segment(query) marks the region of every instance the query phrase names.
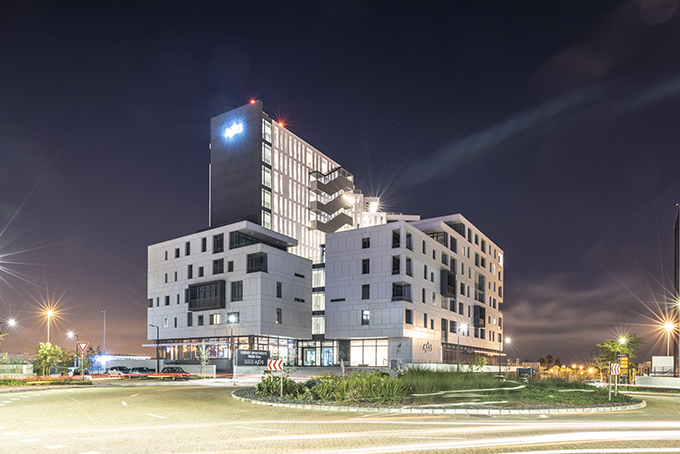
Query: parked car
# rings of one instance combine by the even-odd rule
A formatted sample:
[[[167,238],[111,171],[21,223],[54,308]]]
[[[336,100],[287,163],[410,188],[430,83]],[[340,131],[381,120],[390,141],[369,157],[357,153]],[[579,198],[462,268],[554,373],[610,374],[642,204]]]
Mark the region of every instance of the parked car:
[[[191,379],[191,374],[185,371],[181,367],[175,366],[170,366],[168,367],[164,367],[161,372],[161,380],[170,379],[174,380],[181,379]]]
[[[108,369],[107,373],[109,377],[127,377],[130,373],[130,369],[126,366],[113,366],[109,368]]]
[[[585,384],[599,388],[603,388],[607,387],[607,384],[600,379],[593,379],[591,380],[587,380],[584,382]]]
[[[128,378],[147,378],[149,374],[153,373],[152,372],[149,368],[145,367],[135,367],[131,368],[129,373]]]
[[[82,375],[81,372],[81,368],[77,367],[69,367],[67,371],[67,376],[72,378],[88,380],[92,380],[92,378],[89,370],[88,369],[84,369]]]

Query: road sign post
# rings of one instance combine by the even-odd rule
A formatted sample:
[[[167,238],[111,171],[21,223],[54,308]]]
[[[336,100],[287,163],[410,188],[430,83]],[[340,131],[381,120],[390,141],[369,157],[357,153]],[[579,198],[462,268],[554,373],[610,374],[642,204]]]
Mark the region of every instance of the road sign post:
[[[609,363],[609,400],[611,401],[612,376],[616,376],[616,384],[618,384],[618,377],[621,373],[621,369],[620,364],[616,363]],[[615,397],[617,394],[617,390],[615,390]]]
[[[280,397],[283,398],[283,381],[284,377],[283,364],[283,360],[279,359],[277,360],[273,360],[269,359],[267,363],[268,370],[273,371],[277,371],[275,370],[281,371],[280,382]]]
[[[81,359],[85,359],[85,351],[87,347],[90,344],[87,342],[77,342],[78,349],[79,349],[81,353],[80,352]],[[84,380],[84,361],[81,361],[81,379]]]

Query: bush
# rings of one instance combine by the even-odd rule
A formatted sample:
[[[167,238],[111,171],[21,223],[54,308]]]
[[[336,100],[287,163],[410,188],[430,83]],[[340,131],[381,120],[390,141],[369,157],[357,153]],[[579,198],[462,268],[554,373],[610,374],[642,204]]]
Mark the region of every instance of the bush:
[[[258,395],[267,396],[279,396],[281,393],[281,377],[279,376],[270,375],[257,384],[255,390]],[[283,395],[287,397],[297,397],[300,385],[285,376],[283,379]]]

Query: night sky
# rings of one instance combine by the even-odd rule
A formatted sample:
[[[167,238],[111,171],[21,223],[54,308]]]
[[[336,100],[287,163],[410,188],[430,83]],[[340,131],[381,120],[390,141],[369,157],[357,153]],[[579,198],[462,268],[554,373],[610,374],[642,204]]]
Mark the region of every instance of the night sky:
[[[47,335],[43,307],[56,307],[49,340],[74,349],[65,332],[73,330],[85,341],[103,347],[103,309],[106,313],[106,351],[153,354],[146,341],[146,246],[208,227],[209,119],[258,98],[272,117],[352,172],[364,193],[380,195],[386,210],[430,217],[461,212],[506,252],[504,321],[512,358],[558,357],[565,363],[585,360],[596,343],[632,331],[648,340],[637,359],[666,353],[666,340],[658,328],[672,290],[672,229],[680,194],[680,6],[676,0],[473,1],[425,2],[51,2],[7,1],[0,3],[0,323],[14,316],[20,325],[2,343],[2,352],[27,352]]]

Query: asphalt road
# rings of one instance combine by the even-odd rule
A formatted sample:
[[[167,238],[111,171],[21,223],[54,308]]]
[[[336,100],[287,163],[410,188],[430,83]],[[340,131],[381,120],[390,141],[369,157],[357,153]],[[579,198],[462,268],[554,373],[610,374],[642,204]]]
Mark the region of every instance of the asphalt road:
[[[487,416],[412,415],[379,413],[342,413],[260,406],[234,400],[231,396],[232,387],[223,382],[206,380],[186,383],[124,382],[118,387],[89,387],[0,393],[0,453],[292,453],[315,454],[404,453],[504,453],[537,452],[546,454],[656,452],[680,453],[680,396],[643,396],[649,405],[640,411],[574,415],[554,417],[545,415]]]

